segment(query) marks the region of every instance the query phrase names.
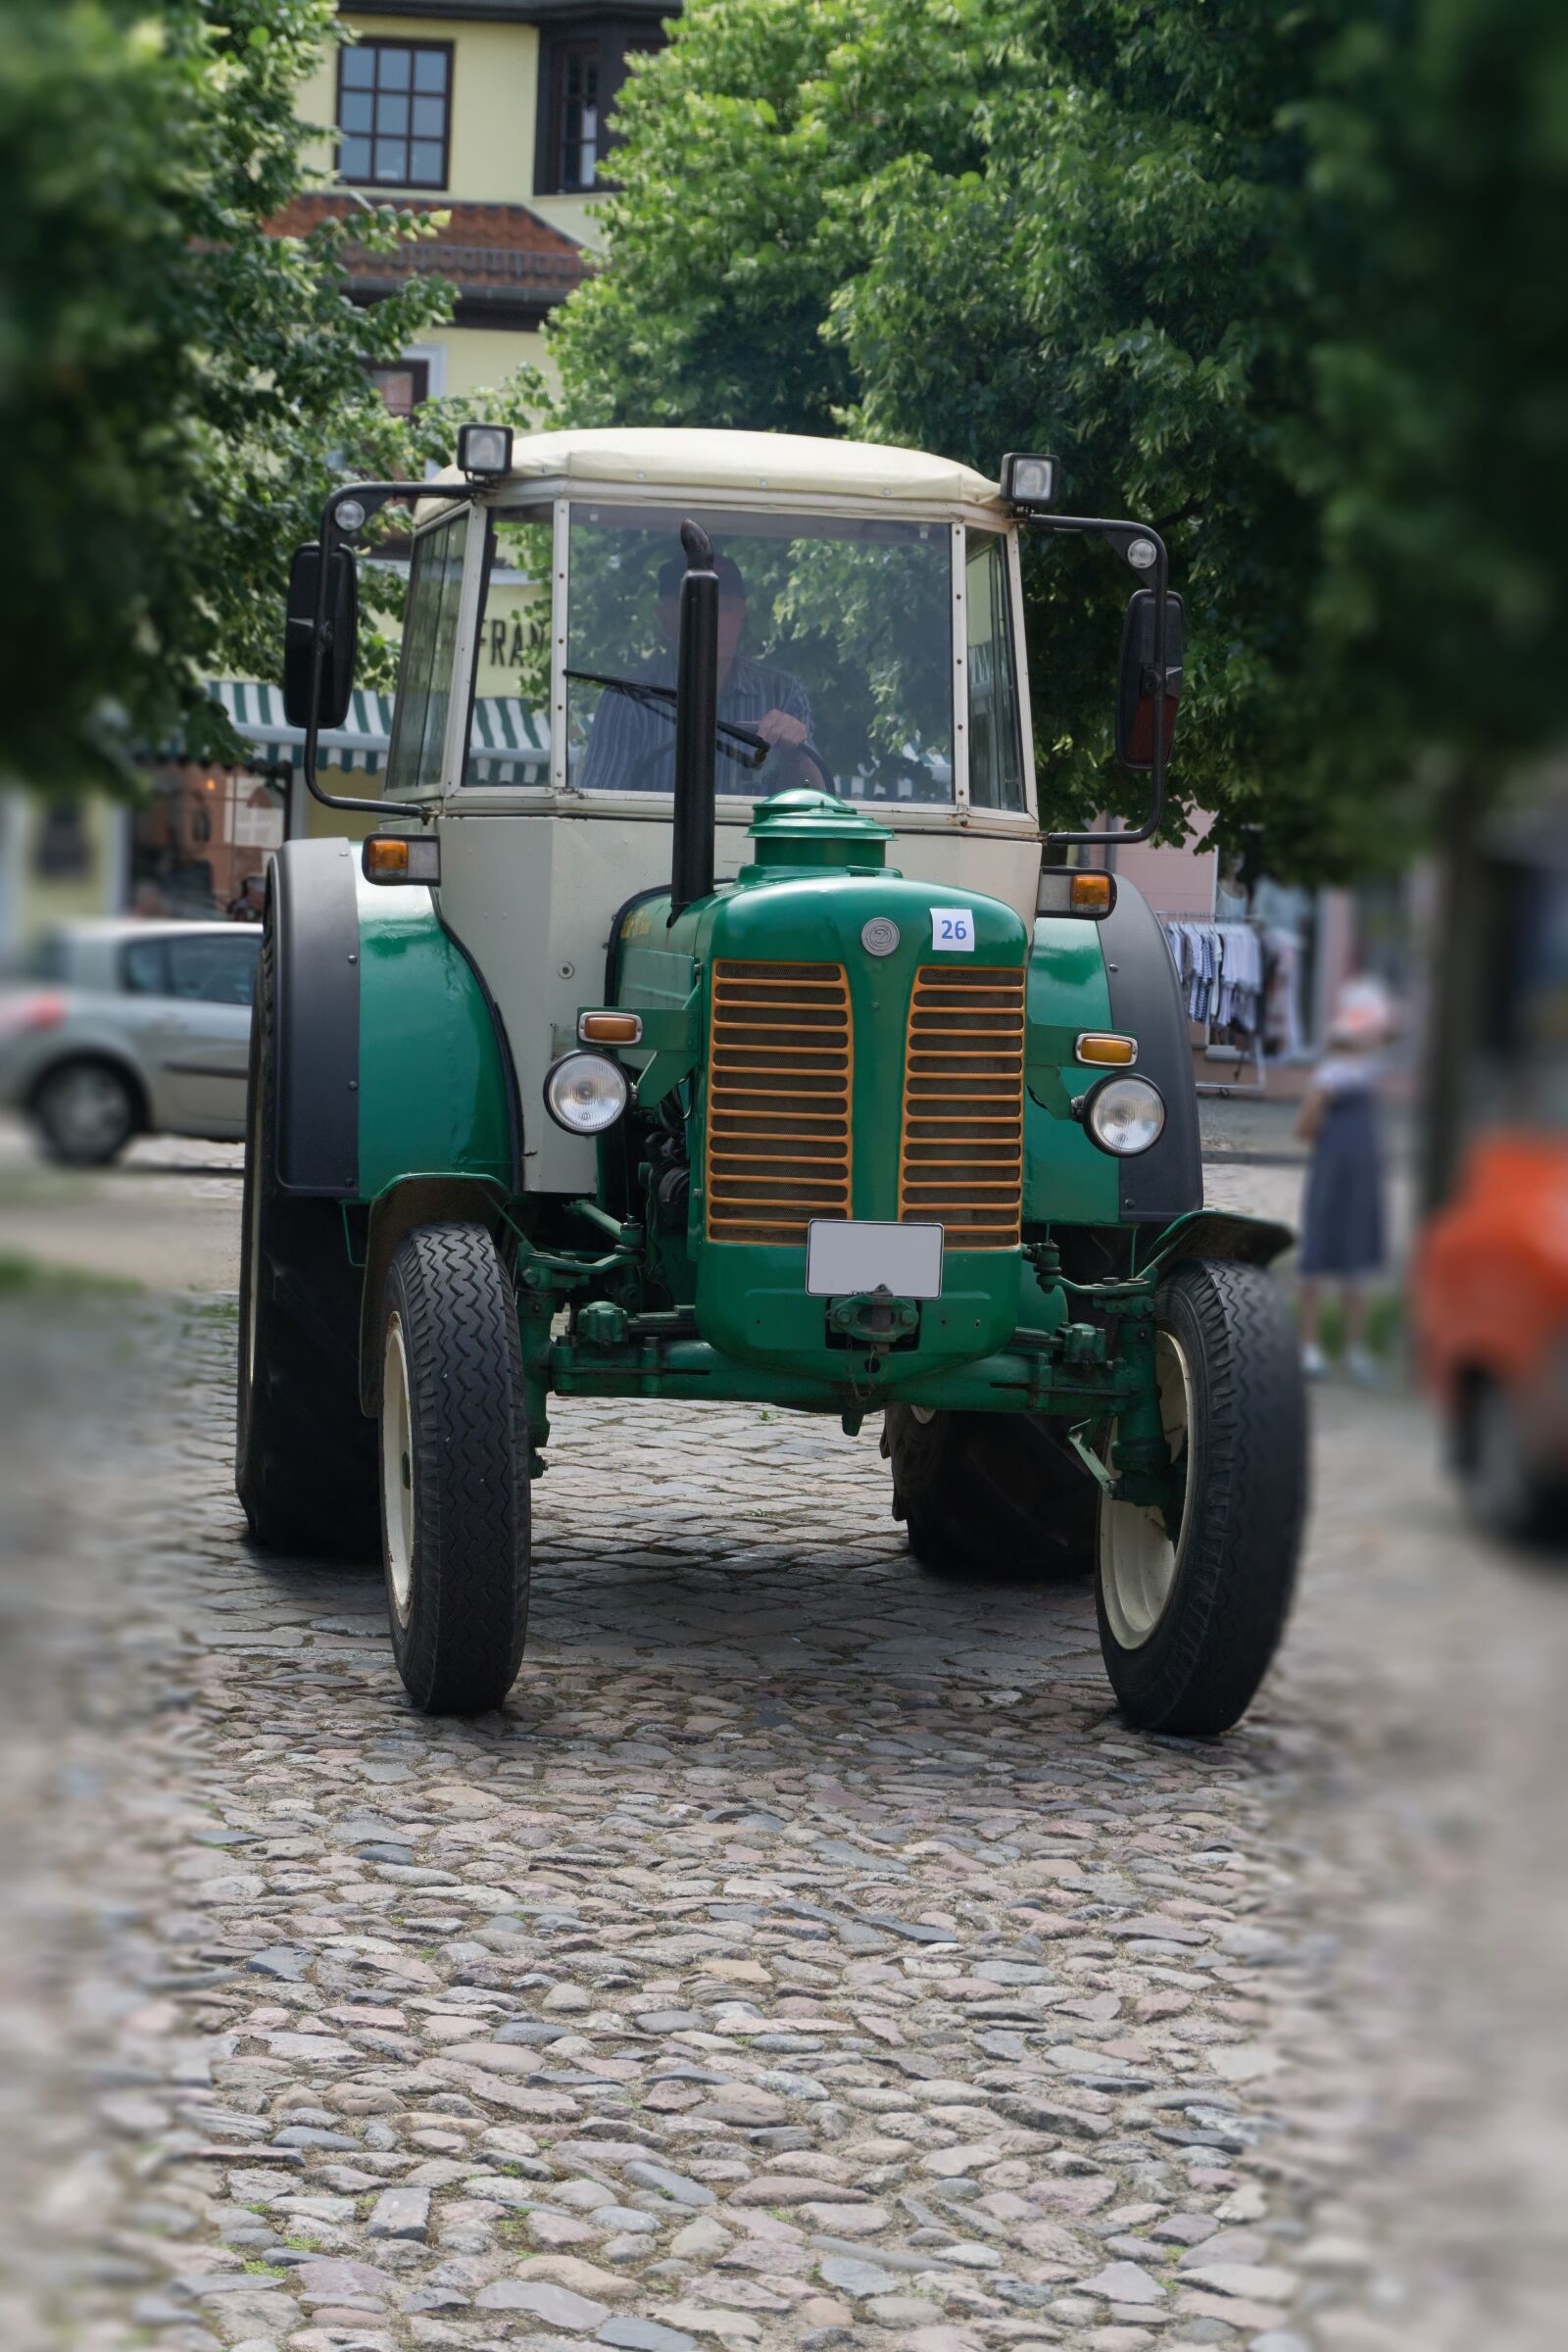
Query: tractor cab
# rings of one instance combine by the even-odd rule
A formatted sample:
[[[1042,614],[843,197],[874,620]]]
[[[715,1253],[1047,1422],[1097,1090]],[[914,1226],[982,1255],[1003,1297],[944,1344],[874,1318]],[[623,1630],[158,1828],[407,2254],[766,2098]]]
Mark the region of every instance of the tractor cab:
[[[1033,921],[1041,859],[1021,626],[1017,530],[995,486],[964,467],[910,453],[765,435],[593,431],[533,437],[514,446],[510,475],[476,503],[420,517],[411,572],[405,659],[386,793],[418,808],[440,843],[442,907],[480,956],[507,1028],[524,1099],[533,1102],[601,975],[616,910],[671,874],[675,825],[676,680],[687,521],[707,535],[716,586],[712,810],[700,813],[721,888],[755,860],[750,832],[757,807],[784,791],[825,794],[867,818],[859,864],[887,865],[950,898],[967,891],[1010,906],[1020,925]],[[524,679],[547,748],[531,762],[514,758],[477,692],[471,719],[450,683],[475,666],[481,691],[498,673],[474,659],[521,612],[539,633]],[[593,1182],[594,1151],[553,1124],[528,1153],[526,1189],[549,1194]]]

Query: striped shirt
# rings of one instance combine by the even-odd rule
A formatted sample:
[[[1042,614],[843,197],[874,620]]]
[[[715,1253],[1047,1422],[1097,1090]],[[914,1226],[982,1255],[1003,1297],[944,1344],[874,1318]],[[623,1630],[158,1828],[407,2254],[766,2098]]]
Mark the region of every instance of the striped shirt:
[[[672,791],[674,765],[674,703],[656,708],[629,693],[606,688],[600,691],[592,727],[574,783],[582,790]],[[717,716],[730,724],[755,728],[768,712],[777,710],[802,721],[809,739],[811,719],[809,701],[800,681],[784,670],[737,657],[717,698]],[[720,794],[753,796],[770,789],[766,767],[753,769],[746,748],[719,732],[715,789]],[[637,682],[673,686],[675,663],[672,652],[646,665]]]

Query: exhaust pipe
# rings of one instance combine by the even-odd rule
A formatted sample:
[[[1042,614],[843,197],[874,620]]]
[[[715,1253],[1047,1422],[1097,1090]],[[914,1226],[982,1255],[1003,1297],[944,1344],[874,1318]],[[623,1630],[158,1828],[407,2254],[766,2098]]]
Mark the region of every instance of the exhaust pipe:
[[[712,893],[714,867],[718,586],[710,538],[701,526],[688,518],[679,529],[688,564],[681,586],[675,717],[671,920],[688,905]]]

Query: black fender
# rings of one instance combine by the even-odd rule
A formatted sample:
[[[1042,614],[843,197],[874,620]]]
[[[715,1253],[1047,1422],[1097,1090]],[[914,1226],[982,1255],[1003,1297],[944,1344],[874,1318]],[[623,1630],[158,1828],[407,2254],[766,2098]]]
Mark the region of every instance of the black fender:
[[[1141,1251],[1139,1270],[1168,1272],[1174,1265],[1189,1259],[1268,1265],[1293,1247],[1297,1238],[1292,1228],[1280,1222],[1238,1211],[1203,1209],[1182,1217],[1160,1238],[1146,1258]]]
[[[333,839],[285,842],[270,863],[268,919],[273,927],[276,1046],[273,1057],[276,1090],[272,1125],[277,1182],[284,1193],[354,1200],[359,1189],[360,941],[357,907],[357,844]]]
[[[1158,919],[1137,888],[1118,876],[1113,908],[1099,923],[1113,1030],[1138,1039],[1138,1072],[1159,1087],[1167,1114],[1160,1138],[1147,1152],[1118,1161],[1120,1219],[1127,1224],[1166,1223],[1202,1206],[1203,1191],[1196,1084],[1188,1020],[1172,956]]]

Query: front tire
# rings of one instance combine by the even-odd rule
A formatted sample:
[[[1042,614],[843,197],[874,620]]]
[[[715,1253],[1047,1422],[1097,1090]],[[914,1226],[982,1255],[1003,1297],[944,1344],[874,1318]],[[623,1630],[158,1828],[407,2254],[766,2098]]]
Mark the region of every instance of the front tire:
[[[501,1706],[516,1676],[524,1647],[529,1585],[529,1441],[515,1298],[490,1234],[480,1226],[453,1223],[417,1227],[399,1247],[388,1271],[382,1301],[379,1452],[383,1553],[392,1642],[399,1673],[415,1705],[427,1714],[474,1715]]]
[[[243,1192],[235,1486],[253,1534],[266,1546],[298,1553],[372,1561],[378,1548],[374,1426],[359,1407],[360,1277],[350,1261],[340,1207],[335,1200],[287,1196],[276,1182],[273,1133],[276,1042],[273,934],[270,916],[261,955],[253,1014]]]
[[[1174,1534],[1160,1511],[1101,1494],[1098,1513],[1097,1606],[1102,1656],[1122,1713],[1137,1729],[1208,1738],[1230,1729],[1246,1712],[1275,1654],[1291,1604],[1306,1498],[1306,1430],[1303,1389],[1296,1336],[1281,1293],[1263,1270],[1240,1264],[1192,1262],[1179,1266],[1155,1297],[1156,1369],[1162,1421],[1172,1465],[1186,1470]],[[1115,1424],[1097,1449],[1114,1467]]]
[[[883,1445],[894,1474],[894,1515],[905,1519],[911,1550],[922,1566],[939,1575],[973,1576],[1025,1573],[1052,1580],[1087,1571],[1093,1560],[1097,1486],[1067,1443],[1065,1429],[1048,1415],[929,1409],[895,1403],[886,1409]]]

